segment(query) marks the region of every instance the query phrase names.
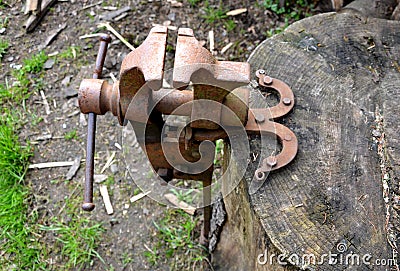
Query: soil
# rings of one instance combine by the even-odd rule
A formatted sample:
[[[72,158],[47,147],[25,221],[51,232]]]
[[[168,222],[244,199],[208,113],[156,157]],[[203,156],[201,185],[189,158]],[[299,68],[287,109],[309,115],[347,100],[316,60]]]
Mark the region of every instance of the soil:
[[[31,164],[56,161],[72,161],[79,156],[85,157],[86,116],[80,115],[76,91],[82,79],[91,77],[98,46],[98,38],[78,38],[81,36],[98,32],[97,26],[101,16],[109,12],[105,8],[110,6],[120,8],[127,6],[131,8],[127,16],[117,21],[111,19],[111,25],[134,46],[140,45],[155,24],[168,25],[173,38],[169,38],[169,43],[174,49],[177,27],[188,27],[194,29],[195,36],[209,48],[208,34],[210,30],[214,30],[216,56],[222,60],[245,61],[253,49],[267,37],[267,30],[284,25],[284,19],[262,7],[262,1],[224,1],[221,8],[226,11],[246,7],[248,12],[229,18],[211,23],[203,19],[205,3],[201,1],[192,6],[187,1],[179,2],[173,0],[161,1],[97,1],[81,1],[72,0],[56,2],[33,32],[27,34],[22,26],[28,17],[23,12],[23,3],[17,1],[0,11],[1,19],[8,18],[9,24],[2,36],[12,44],[1,63],[1,73],[3,78],[11,78],[12,64],[21,64],[22,60],[42,50],[47,54],[53,54],[67,50],[73,46],[77,46],[77,57],[70,59],[60,59],[45,71],[43,90],[52,111],[47,116],[40,93],[35,91],[25,103],[26,113],[26,122],[19,135],[22,141],[30,140],[34,148],[34,155],[31,160]],[[161,259],[156,266],[151,266],[143,255],[146,250],[154,246],[156,230],[153,222],[162,217],[166,207],[147,197],[133,204],[129,202],[137,186],[125,168],[125,162],[120,149],[122,129],[112,115],[99,116],[97,123],[95,173],[100,174],[108,159],[115,153],[112,165],[105,168],[103,174],[113,177],[114,181],[108,186],[115,213],[107,216],[99,191],[99,184],[94,184],[96,210],[91,213],[84,213],[77,208],[76,212],[92,220],[104,223],[105,232],[97,250],[106,264],[95,258],[91,266],[86,266],[87,270],[110,270],[111,265],[117,270],[169,270],[167,259]],[[48,223],[49,217],[56,216],[65,208],[65,200],[72,197],[82,197],[83,192],[82,185],[84,177],[84,158],[76,175],[69,181],[64,181],[69,167],[29,170],[25,182],[31,186],[34,196],[31,207],[39,212],[39,223]],[[110,80],[110,73],[118,76],[121,60],[131,51],[113,35],[113,41],[109,47],[105,65],[104,78]],[[156,186],[160,183],[149,173],[149,169],[140,165],[144,155],[135,147],[138,174]],[[67,25],[49,46],[44,45],[48,35],[63,24]],[[233,20],[236,25],[233,30],[227,31],[225,23],[229,19]],[[54,252],[54,270],[58,270],[62,262]],[[74,129],[78,133],[75,138],[68,140],[63,137]],[[222,48],[231,42],[234,44],[225,52],[221,53]],[[168,53],[168,66],[173,58],[173,48]],[[218,8],[219,1],[209,1],[210,6]],[[37,124],[33,122],[35,115],[44,119]],[[123,264],[126,257],[133,259],[131,263]],[[55,242],[54,238],[47,236],[46,241]]]

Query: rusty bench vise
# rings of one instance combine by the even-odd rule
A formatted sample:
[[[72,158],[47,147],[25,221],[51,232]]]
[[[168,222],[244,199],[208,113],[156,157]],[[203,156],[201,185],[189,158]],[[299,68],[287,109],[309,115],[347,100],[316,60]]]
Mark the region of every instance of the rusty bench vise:
[[[201,238],[202,244],[207,244],[210,227],[211,209],[211,189],[214,153],[214,148],[202,148],[201,144],[207,141],[214,142],[219,139],[228,139],[228,133],[222,127],[244,128],[246,134],[274,134],[282,145],[281,153],[263,159],[260,168],[256,170],[254,178],[258,181],[264,181],[268,172],[281,168],[293,160],[297,152],[297,138],[290,129],[273,121],[287,114],[294,107],[294,96],[290,88],[280,80],[269,78],[262,69],[256,72],[259,85],[275,90],[280,95],[280,103],[270,108],[248,109],[249,96],[250,64],[242,62],[219,61],[195,38],[191,29],[182,28],[178,31],[172,80],[173,88],[163,88],[164,68],[167,40],[167,27],[158,26],[153,28],[143,44],[126,56],[121,65],[119,80],[112,84],[100,79],[108,44],[110,40],[109,36],[102,36],[93,79],[86,79],[82,81],[79,91],[79,105],[82,112],[88,115],[88,126],[85,191],[82,209],[89,211],[94,210],[93,197],[94,145],[95,137],[96,115],[103,115],[109,111],[118,118],[120,125],[126,125],[129,121],[134,128],[138,142],[147,156],[154,170],[163,181],[168,182],[175,178],[179,179],[198,180],[203,182],[204,223]],[[166,125],[164,118],[169,115],[188,116],[191,122],[181,129]]]

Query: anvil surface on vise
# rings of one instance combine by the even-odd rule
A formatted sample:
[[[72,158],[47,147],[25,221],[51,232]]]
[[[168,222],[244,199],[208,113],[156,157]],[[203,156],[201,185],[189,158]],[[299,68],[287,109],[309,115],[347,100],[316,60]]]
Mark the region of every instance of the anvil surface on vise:
[[[103,36],[96,67],[97,76],[82,81],[79,91],[79,103],[81,111],[93,116],[102,115],[109,111],[116,117],[121,125],[125,125],[129,122],[133,127],[138,141],[148,158],[155,172],[164,180],[163,185],[175,178],[203,181],[204,225],[202,235],[202,243],[207,244],[210,225],[211,209],[211,187],[214,153],[214,144],[201,144],[228,138],[227,132],[220,127],[243,128],[249,134],[270,134],[276,136],[283,148],[278,155],[270,156],[264,159],[261,166],[255,173],[255,179],[262,182],[266,177],[266,173],[284,166],[293,160],[297,152],[297,138],[291,130],[273,120],[283,116],[290,112],[294,105],[294,96],[291,90],[285,83],[267,76],[263,70],[258,70],[256,74],[259,85],[277,91],[280,97],[279,103],[271,108],[249,109],[248,103],[249,99],[250,65],[245,62],[218,61],[194,36],[192,29],[180,28],[178,33],[172,79],[172,88],[163,88],[165,59],[167,42],[167,27],[159,26],[153,28],[144,42],[136,49],[127,55],[122,62],[119,79],[111,85],[107,81],[99,79],[107,47],[104,43],[110,40]],[[89,210],[93,209],[93,166],[94,138],[95,122],[88,129],[88,143],[84,209]],[[185,127],[168,126],[164,118],[169,115],[186,116],[191,120]]]

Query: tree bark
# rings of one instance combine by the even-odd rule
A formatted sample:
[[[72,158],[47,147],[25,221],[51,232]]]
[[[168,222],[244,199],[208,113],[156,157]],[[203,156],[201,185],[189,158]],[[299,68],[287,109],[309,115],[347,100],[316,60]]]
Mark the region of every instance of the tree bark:
[[[386,19],[390,19],[393,12],[397,4],[397,0],[357,0],[352,2],[345,7],[345,9],[352,10],[354,10],[363,14],[364,16],[371,17]]]
[[[395,253],[400,226],[397,218],[400,205],[400,191],[399,187],[400,159],[399,149],[400,137],[399,121],[400,75],[400,22],[365,17],[353,12],[343,12],[318,15],[293,24],[284,32],[265,41],[257,47],[249,59],[254,74],[257,69],[263,69],[272,77],[286,82],[293,90],[296,100],[293,112],[279,121],[297,134],[299,142],[299,151],[294,161],[282,170],[271,173],[261,188],[253,195],[248,195],[248,188],[261,156],[251,163],[241,184],[224,199],[227,217],[213,260],[218,270],[389,270],[395,266],[377,266],[375,261],[381,259],[397,259]],[[310,264],[301,260],[301,256],[314,254],[319,262],[322,256],[329,253],[344,257],[356,254],[361,258],[371,254],[370,262],[375,265],[358,264],[346,264],[343,257],[341,263],[331,264],[326,260],[322,263]],[[288,263],[291,256],[292,264],[280,265],[276,257],[264,264],[257,263],[257,258],[266,251],[268,260],[272,254],[281,255]],[[258,154],[261,142],[254,137],[250,142],[252,153]],[[228,173],[224,185],[229,186],[237,177],[234,171]],[[293,255],[299,256],[301,261],[296,261]],[[253,100],[252,108],[258,102]]]

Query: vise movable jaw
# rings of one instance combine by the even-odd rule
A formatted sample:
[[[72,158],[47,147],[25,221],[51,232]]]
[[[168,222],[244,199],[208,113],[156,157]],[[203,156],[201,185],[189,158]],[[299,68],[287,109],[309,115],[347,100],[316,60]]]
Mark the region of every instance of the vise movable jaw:
[[[250,67],[248,63],[242,62],[219,61],[195,38],[191,29],[185,28],[179,29],[177,38],[171,88],[163,88],[164,66],[168,33],[166,27],[158,26],[153,28],[144,42],[136,49],[128,54],[122,62],[119,80],[111,84],[98,78],[101,71],[107,47],[104,43],[108,39],[102,38],[103,43],[99,52],[94,79],[86,79],[82,81],[79,91],[79,103],[81,111],[91,116],[102,115],[109,111],[118,118],[119,124],[124,125],[129,121],[134,127],[138,141],[148,158],[155,171],[166,183],[174,178],[181,179],[199,180],[203,182],[204,227],[202,236],[204,241],[208,239],[211,197],[209,187],[211,183],[213,168],[214,149],[202,150],[200,145],[204,141],[213,141],[227,138],[227,132],[220,126],[237,127],[244,127],[247,133],[268,133],[276,135],[281,142],[283,147],[281,153],[264,161],[262,167],[256,172],[255,179],[260,180],[265,179],[265,173],[285,166],[293,159],[297,151],[297,138],[287,127],[271,121],[288,113],[294,105],[294,97],[289,87],[281,81],[268,77],[261,71],[257,72],[260,85],[275,89],[280,95],[280,103],[269,110],[264,109],[248,110],[249,90],[247,86],[250,81]],[[93,165],[89,163],[93,159],[95,122],[89,122],[88,137],[86,187],[83,209],[93,210]],[[190,123],[181,129],[170,127],[165,128],[165,116],[170,114],[190,117]],[[195,169],[180,167],[188,162],[197,165]],[[234,117],[228,112],[234,112]]]

